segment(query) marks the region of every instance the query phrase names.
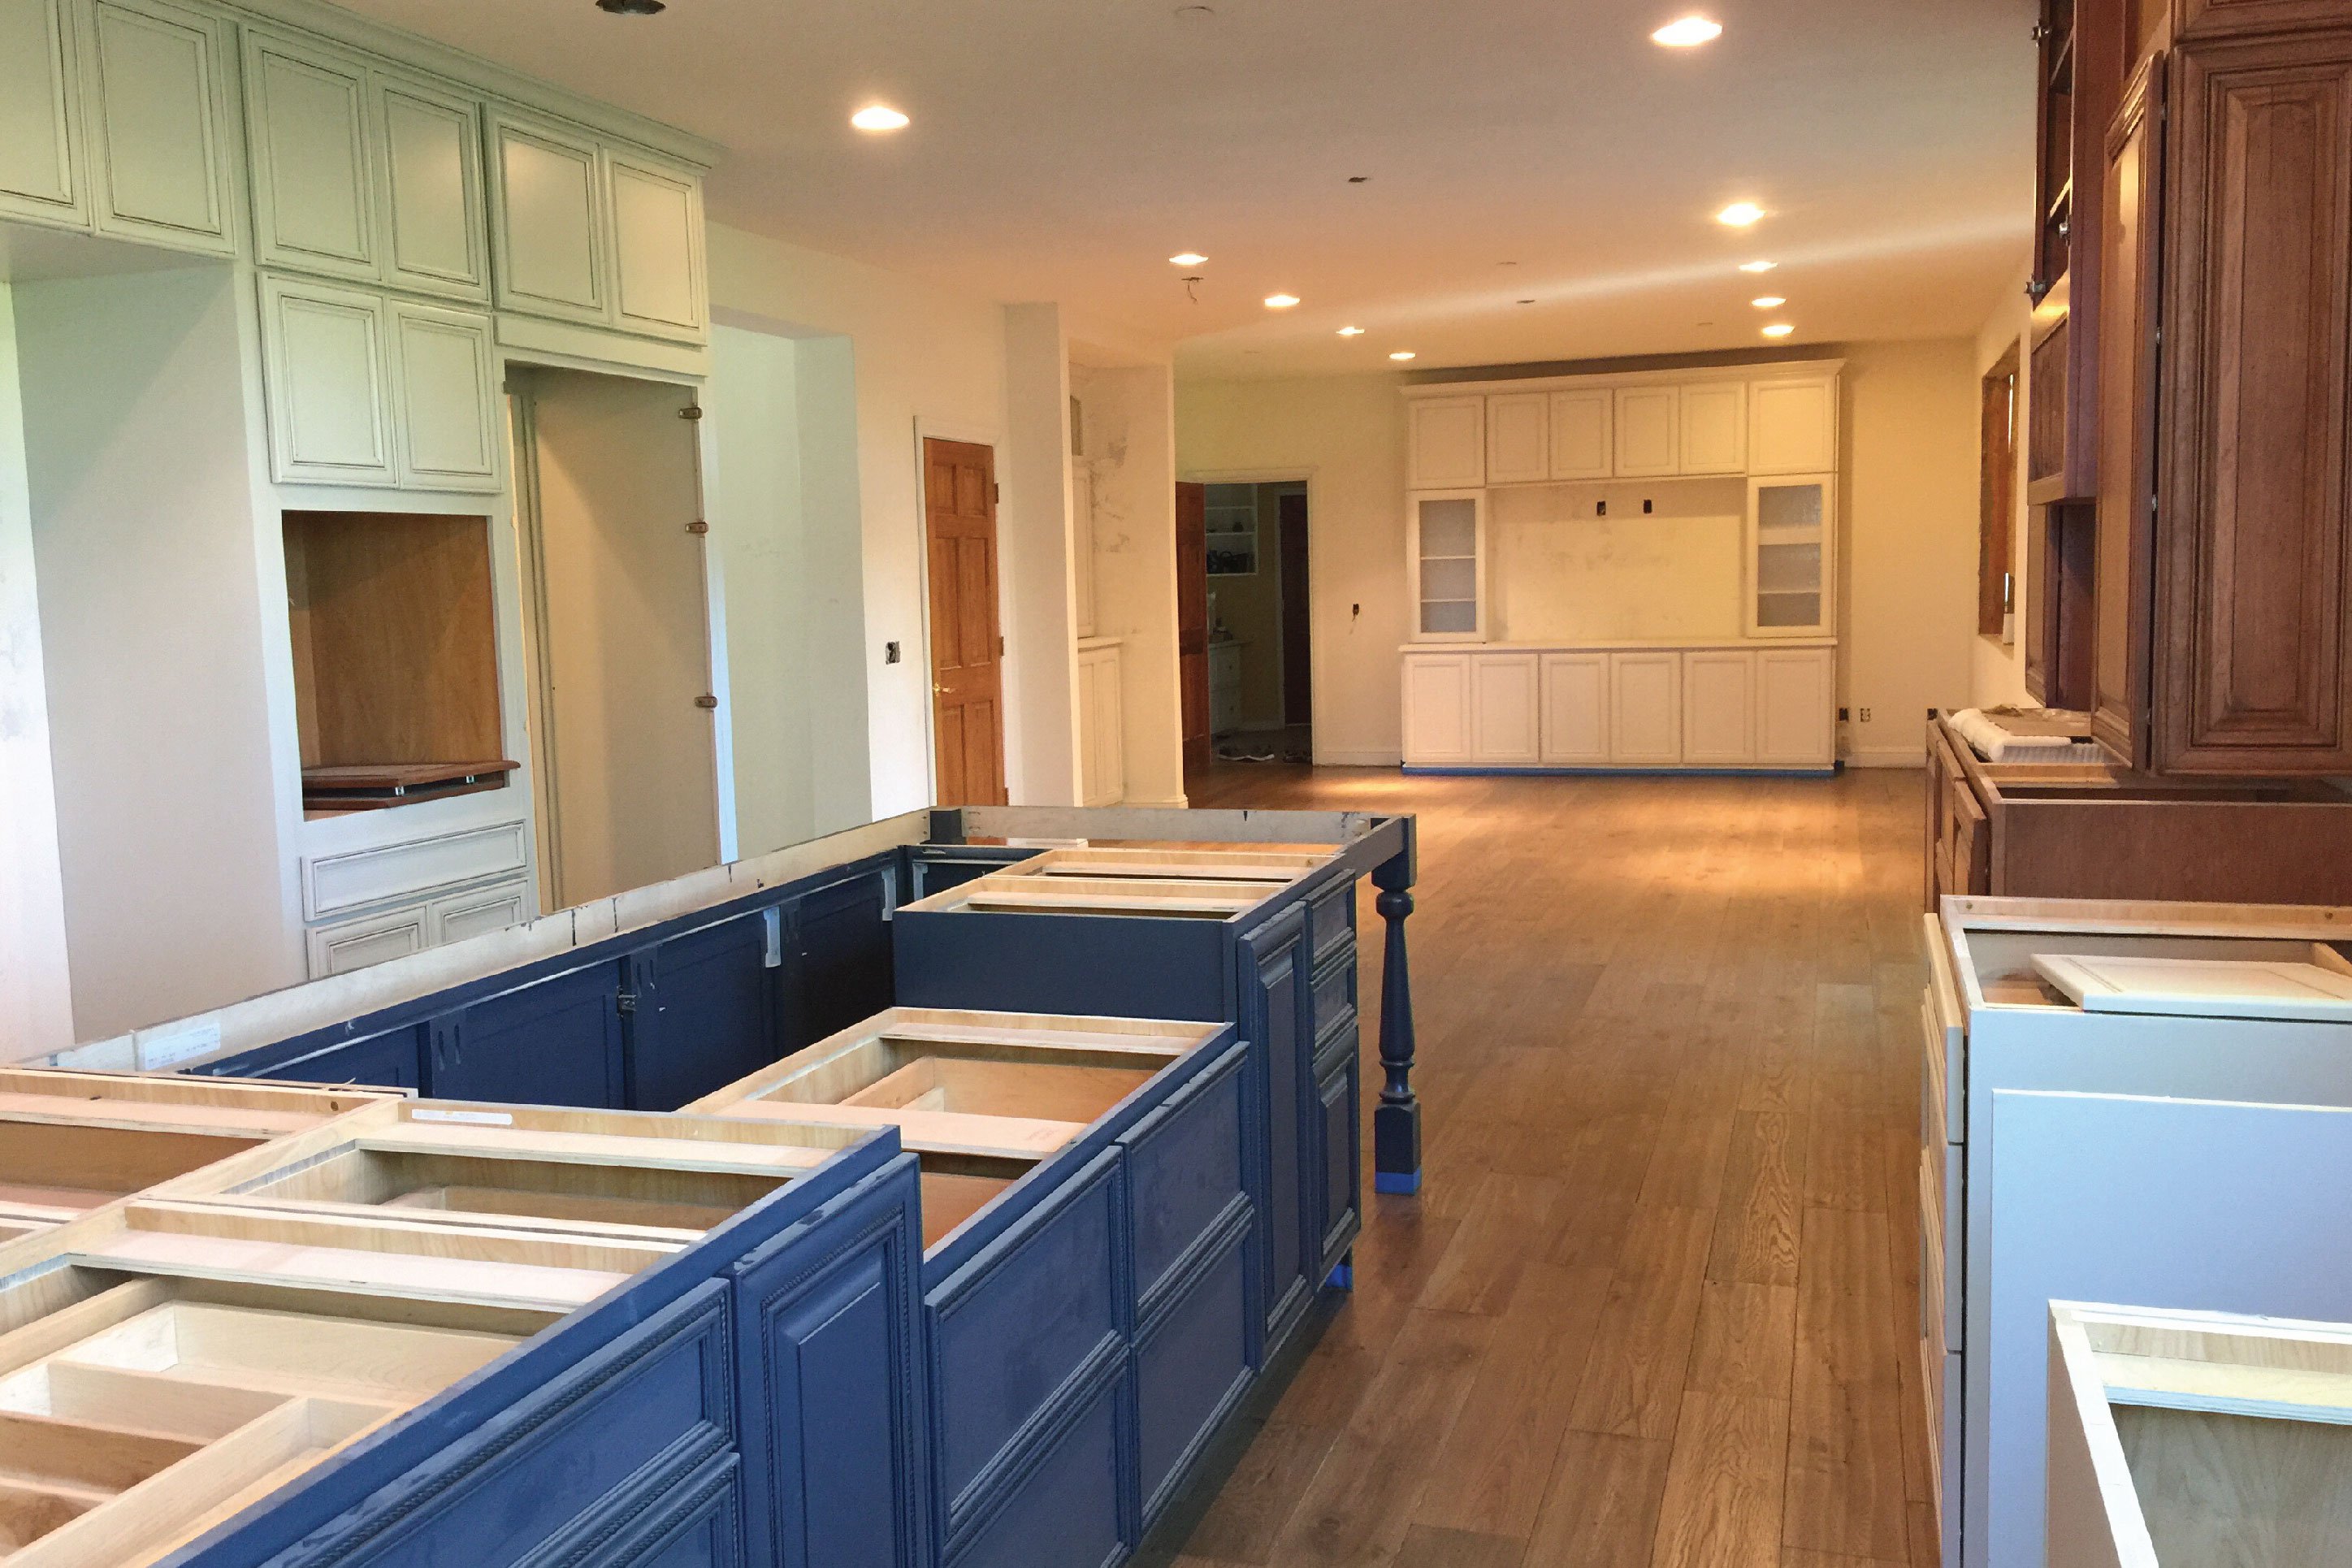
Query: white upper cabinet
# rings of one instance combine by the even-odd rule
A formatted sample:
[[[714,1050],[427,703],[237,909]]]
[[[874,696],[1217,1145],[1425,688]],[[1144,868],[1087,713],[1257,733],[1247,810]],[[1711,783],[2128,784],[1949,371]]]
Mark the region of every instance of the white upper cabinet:
[[[1486,635],[1486,507],[1484,491],[1465,490],[1415,495],[1409,521],[1412,589],[1416,607],[1415,636],[1418,640],[1483,640]]]
[[[1486,398],[1479,395],[1418,399],[1408,405],[1408,450],[1409,487],[1416,489],[1475,488],[1486,483],[1485,443]]]
[[[1816,473],[1837,468],[1837,381],[1835,375],[1811,375],[1758,381],[1751,386],[1749,405],[1748,472],[1759,474]]]
[[[0,216],[82,226],[88,219],[74,156],[78,136],[72,26],[63,0],[0,0]]]
[[[1677,387],[1644,385],[1617,389],[1614,395],[1614,474],[1624,478],[1673,476],[1680,469],[1679,420],[1680,396]]]
[[[1744,383],[1689,384],[1679,389],[1679,472],[1685,475],[1736,475],[1745,471],[1748,459],[1747,386]]]
[[[213,16],[159,0],[89,0],[83,14],[81,55],[95,225],[100,234],[222,254],[235,253],[229,175],[234,141],[223,78],[226,26]]]
[[[446,490],[496,490],[500,487],[494,343],[488,316],[394,300],[390,306],[391,380],[396,399],[396,447],[399,479],[404,488]]]
[[[616,283],[617,323],[629,331],[699,342],[707,331],[707,288],[704,276],[703,219],[699,180],[691,174],[638,154],[614,150],[607,153]]]
[[[1550,478],[1549,434],[1550,401],[1549,394],[1538,393],[1493,395],[1487,398],[1485,416],[1486,428],[1486,483],[1494,484],[1541,481]]]
[[[1836,490],[1834,475],[1750,479],[1746,535],[1748,592],[1745,631],[1751,637],[1810,637],[1829,635],[1833,630],[1836,535]]]
[[[1550,435],[1550,479],[1562,481],[1608,479],[1612,475],[1613,457],[1612,447],[1613,395],[1606,389],[1554,392],[1549,395]]]
[[[488,298],[488,229],[484,205],[480,109],[465,98],[380,72],[373,82],[383,282],[396,288],[480,303]]]
[[[376,294],[265,277],[260,285],[266,360],[265,374],[274,477],[281,483],[389,486],[395,483],[391,392],[387,375],[385,301]]]
[[[378,278],[367,70],[360,60],[256,30],[247,34],[245,61],[248,143],[257,260],[264,264],[371,281]]]
[[[603,156],[596,143],[586,135],[495,110],[491,117],[491,195],[497,302],[500,309],[602,324],[611,310],[603,235],[605,225]]]

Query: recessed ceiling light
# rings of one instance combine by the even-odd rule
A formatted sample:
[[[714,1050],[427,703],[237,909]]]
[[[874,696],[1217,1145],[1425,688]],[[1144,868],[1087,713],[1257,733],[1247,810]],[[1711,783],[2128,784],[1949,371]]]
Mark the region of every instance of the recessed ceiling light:
[[[1795,330],[1792,324],[1786,322],[1776,322],[1762,328],[1762,334],[1769,338],[1782,338],[1792,334]]]
[[[1337,334],[1345,337],[1352,337],[1363,335],[1366,330],[1360,326],[1349,325],[1339,329]]]
[[[1773,260],[1758,259],[1740,264],[1739,268],[1742,272],[1753,274],[1763,274],[1774,269],[1779,264]]]
[[[1766,295],[1751,300],[1751,305],[1757,309],[1767,310],[1776,309],[1787,303],[1785,298],[1775,295]]]
[[[877,103],[860,109],[852,115],[851,123],[861,131],[876,133],[888,132],[904,129],[910,123],[909,117],[900,110],[887,105]]]
[[[1696,15],[1683,17],[1656,29],[1651,36],[1654,42],[1668,47],[1689,47],[1713,41],[1724,32],[1721,24],[1706,17]]]
[[[1753,225],[1764,216],[1764,209],[1755,203],[1743,201],[1729,205],[1716,215],[1716,221],[1729,226],[1743,227]]]
[[[1203,264],[1209,258],[1199,253],[1188,251],[1172,256],[1168,258],[1171,264],[1184,267],[1192,267]]]
[[[1264,301],[1266,308],[1273,310],[1286,310],[1294,307],[1301,302],[1297,297],[1286,293],[1277,293],[1266,297]]]
[[[1412,361],[1417,357],[1414,351],[1394,351],[1388,355],[1392,361],[1402,362]]]

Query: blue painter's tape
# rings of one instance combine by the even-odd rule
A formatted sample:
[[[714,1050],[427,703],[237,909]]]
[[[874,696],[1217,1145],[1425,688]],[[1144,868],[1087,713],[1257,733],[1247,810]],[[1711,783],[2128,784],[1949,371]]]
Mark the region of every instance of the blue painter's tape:
[[[1343,1290],[1353,1291],[1353,1271],[1351,1264],[1341,1264],[1335,1267],[1328,1278],[1326,1283]]]
[[[1400,772],[1412,776],[1529,777],[1751,777],[1823,779],[1836,777],[1845,767],[1842,763],[1829,769],[1731,767],[1587,767],[1403,765]]]
[[[1416,1171],[1408,1173],[1375,1172],[1373,1182],[1375,1191],[1379,1193],[1404,1194],[1417,1194],[1421,1186],[1421,1173]]]

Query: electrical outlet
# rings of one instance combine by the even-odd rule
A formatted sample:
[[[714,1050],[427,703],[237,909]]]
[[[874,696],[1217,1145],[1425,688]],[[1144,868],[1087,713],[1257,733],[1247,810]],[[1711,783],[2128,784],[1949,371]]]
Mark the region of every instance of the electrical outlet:
[[[1859,722],[1866,724],[1873,722],[1873,710],[1868,707],[1863,707],[1858,710]]]
[[[896,664],[900,662],[902,658],[900,644],[898,640],[886,641],[886,664]]]

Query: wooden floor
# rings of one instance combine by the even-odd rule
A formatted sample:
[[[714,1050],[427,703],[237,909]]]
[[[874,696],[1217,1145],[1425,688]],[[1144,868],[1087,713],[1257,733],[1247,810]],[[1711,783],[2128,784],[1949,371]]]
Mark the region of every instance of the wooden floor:
[[[1182,1566],[1392,1564],[1400,1568],[1848,1568],[1937,1561],[1916,1384],[1919,774],[1853,773],[1833,781],[1406,778],[1391,771],[1223,766],[1192,780],[1193,805],[1303,805],[1419,813],[1422,875],[1410,931],[1425,1119],[1425,1191],[1420,1198],[1370,1197],[1352,1299],[1338,1310],[1207,1506],[1162,1534]],[[1364,997],[1379,996],[1377,924],[1366,897]]]

